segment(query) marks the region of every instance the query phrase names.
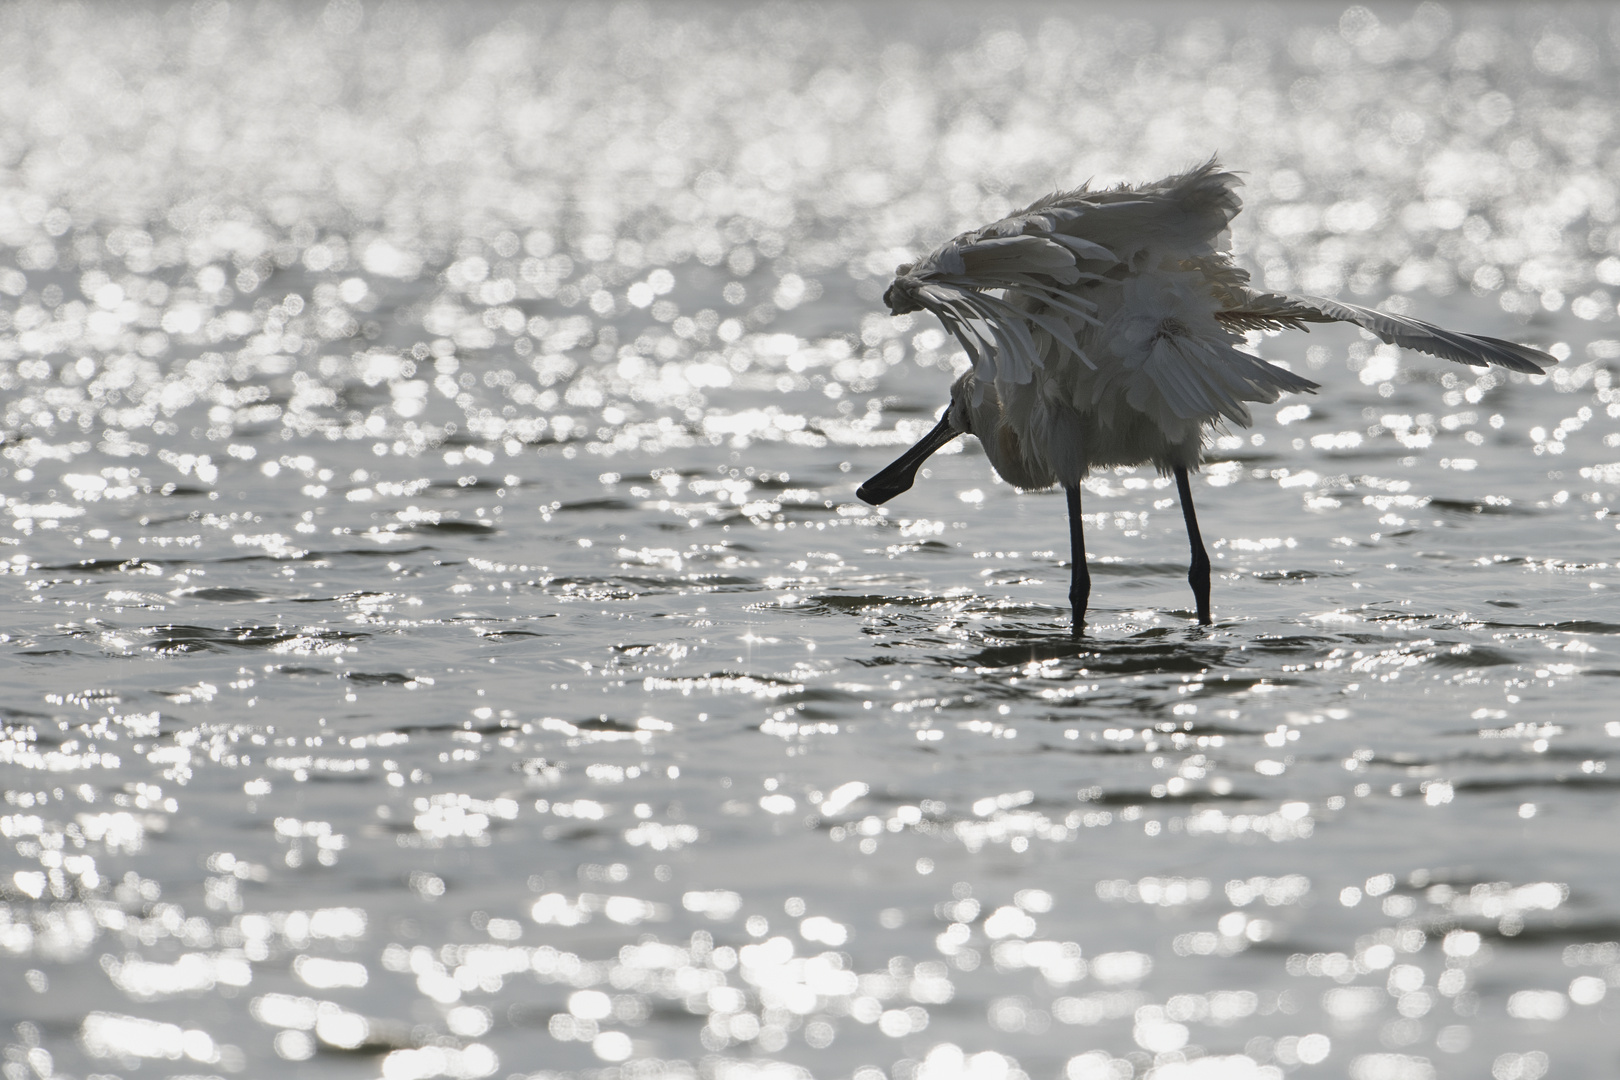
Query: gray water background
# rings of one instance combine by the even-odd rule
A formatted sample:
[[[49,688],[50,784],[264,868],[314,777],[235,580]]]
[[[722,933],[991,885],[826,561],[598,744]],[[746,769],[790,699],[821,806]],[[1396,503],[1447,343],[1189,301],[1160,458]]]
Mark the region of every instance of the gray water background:
[[[439,6],[11,4],[0,10],[0,715],[0,1005],[7,1076],[510,1077],[923,1080],[1602,1076],[1620,1071],[1620,898],[1615,843],[1616,529],[1620,252],[1620,24],[1606,7],[1435,6]],[[1535,379],[1398,353],[1344,327],[1254,340],[1324,389],[1259,410],[1253,430],[1220,431],[1194,489],[1215,563],[1215,627],[1191,627],[1180,510],[1151,469],[1097,474],[1084,491],[1094,584],[1091,637],[1070,638],[1063,498],[1001,485],[967,439],[883,511],[856,502],[853,488],[929,426],[961,357],[930,320],[887,317],[878,299],[896,263],[1055,186],[1157,177],[1216,153],[1249,178],[1235,245],[1264,287],[1332,293],[1552,349],[1563,364]]]

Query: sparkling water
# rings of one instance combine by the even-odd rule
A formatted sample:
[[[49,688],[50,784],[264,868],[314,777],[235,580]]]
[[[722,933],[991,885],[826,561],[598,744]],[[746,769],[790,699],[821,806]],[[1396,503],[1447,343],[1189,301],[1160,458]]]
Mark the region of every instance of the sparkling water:
[[[0,1006],[7,1075],[784,1080],[1158,1080],[1596,1076],[1619,1068],[1620,861],[1614,858],[1620,420],[1618,23],[1603,8],[1067,5],[426,5],[422,4],[11,5],[0,11],[0,830]],[[886,316],[879,298],[896,264],[1056,187],[1157,178],[1215,154],[1249,179],[1234,244],[1260,286],[1335,295],[1546,348],[1563,361],[1544,378],[1469,368],[1393,349],[1344,326],[1252,340],[1323,387],[1215,435],[1194,490],[1215,567],[1215,627],[1194,627],[1176,493],[1149,469],[1100,472],[1083,491],[1094,584],[1089,637],[1070,636],[1064,497],[1000,484],[970,439],[948,447],[909,493],[874,511],[853,490],[931,425],[963,356],[930,318]]]

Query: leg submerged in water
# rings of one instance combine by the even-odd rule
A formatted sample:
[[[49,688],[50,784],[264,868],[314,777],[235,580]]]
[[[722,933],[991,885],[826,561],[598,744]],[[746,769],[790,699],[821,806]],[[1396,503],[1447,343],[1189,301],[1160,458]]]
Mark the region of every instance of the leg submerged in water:
[[[1210,602],[1210,560],[1202,540],[1191,495],[1188,471],[1184,466],[1175,466],[1174,473],[1188,535],[1191,552],[1191,563],[1188,579],[1195,596],[1199,625],[1211,625]]]
[[[1070,530],[1072,568],[1070,598],[1073,611],[1073,633],[1077,636],[1083,636],[1090,589],[1089,569],[1087,565],[1084,541],[1080,489],[1076,486],[1065,486]]]

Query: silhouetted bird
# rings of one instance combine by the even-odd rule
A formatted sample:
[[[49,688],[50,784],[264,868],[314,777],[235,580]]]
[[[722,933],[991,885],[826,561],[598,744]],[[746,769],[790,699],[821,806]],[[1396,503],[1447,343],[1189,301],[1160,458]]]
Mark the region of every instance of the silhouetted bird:
[[[1244,331],[1302,328],[1308,323],[1350,322],[1391,343],[1472,365],[1539,373],[1554,357],[1504,340],[1452,332],[1424,322],[1333,300],[1255,291],[1226,248],[1228,224],[1241,208],[1238,177],[1211,162],[1149,185],[1055,193],[993,224],[955,237],[916,263],[902,265],[884,297],[893,315],[930,310],[963,346],[974,366],[953,384],[949,407],[933,431],[856,492],[866,502],[879,505],[909,488],[922,461],[958,434],[977,435],[998,475],[1019,488],[1065,487],[1070,521],[1074,631],[1082,634],[1090,587],[1083,537],[1080,485],[1091,469],[1150,464],[1175,477],[1191,548],[1190,581],[1200,624],[1210,624],[1210,561],[1200,536],[1188,481],[1210,427],[1224,420],[1247,428],[1252,422],[1248,402],[1273,403],[1284,392],[1315,392],[1318,384],[1239,349]]]

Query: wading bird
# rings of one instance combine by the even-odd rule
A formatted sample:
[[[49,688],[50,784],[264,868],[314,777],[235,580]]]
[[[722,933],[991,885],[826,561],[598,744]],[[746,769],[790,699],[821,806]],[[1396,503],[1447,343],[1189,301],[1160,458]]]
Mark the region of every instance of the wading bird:
[[[856,492],[867,503],[879,505],[908,489],[924,459],[960,434],[976,435],[997,474],[1020,489],[1064,487],[1071,536],[1073,629],[1082,634],[1090,590],[1082,523],[1080,485],[1091,469],[1148,464],[1175,478],[1191,549],[1190,581],[1200,624],[1210,624],[1210,561],[1200,535],[1188,481],[1210,428],[1224,421],[1250,427],[1249,402],[1274,403],[1282,393],[1315,392],[1318,384],[1237,348],[1249,330],[1306,329],[1308,323],[1349,322],[1391,343],[1467,364],[1538,373],[1555,358],[1510,341],[1449,331],[1431,324],[1330,299],[1255,291],[1226,248],[1228,224],[1241,208],[1238,177],[1212,161],[1187,172],[1145,185],[1055,193],[986,227],[959,235],[917,262],[901,265],[884,298],[894,316],[926,309],[936,315],[966,351],[973,367],[952,385],[949,407],[931,432]]]

